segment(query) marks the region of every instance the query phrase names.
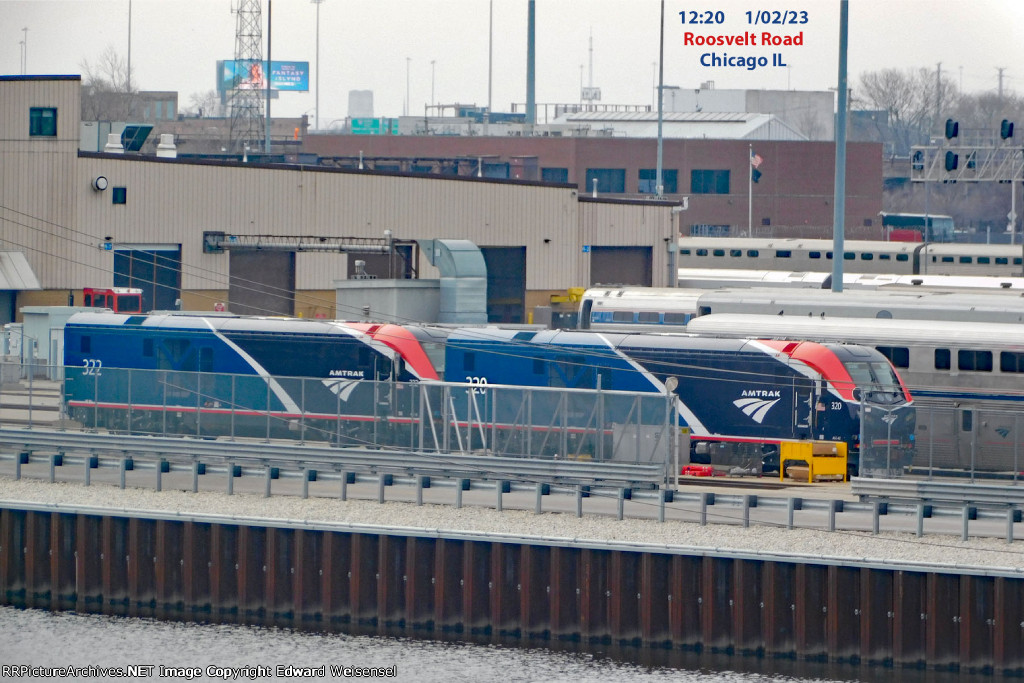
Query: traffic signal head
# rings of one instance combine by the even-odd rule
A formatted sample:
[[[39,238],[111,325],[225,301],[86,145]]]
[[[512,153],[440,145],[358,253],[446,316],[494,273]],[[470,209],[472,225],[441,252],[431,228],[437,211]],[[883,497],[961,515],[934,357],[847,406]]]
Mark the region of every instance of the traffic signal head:
[[[1013,137],[1014,133],[1014,123],[1011,121],[1003,119],[1001,123],[1000,130],[1000,135],[1001,139],[1005,140]]]
[[[957,169],[958,165],[958,154],[951,151],[947,151],[945,155],[945,170],[949,172]]]
[[[958,122],[951,119],[947,119],[945,125],[945,137],[948,139],[952,139],[958,137]]]

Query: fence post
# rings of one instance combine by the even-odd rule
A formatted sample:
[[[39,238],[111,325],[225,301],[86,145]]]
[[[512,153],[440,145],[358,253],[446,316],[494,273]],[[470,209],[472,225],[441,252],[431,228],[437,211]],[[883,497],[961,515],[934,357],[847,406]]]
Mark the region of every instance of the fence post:
[[[231,376],[231,409],[230,440],[234,442],[235,436],[236,401],[236,387],[237,375],[233,374]]]
[[[130,436],[132,433],[133,410],[132,395],[132,369],[128,369],[127,372],[128,380],[127,403],[127,432]]]

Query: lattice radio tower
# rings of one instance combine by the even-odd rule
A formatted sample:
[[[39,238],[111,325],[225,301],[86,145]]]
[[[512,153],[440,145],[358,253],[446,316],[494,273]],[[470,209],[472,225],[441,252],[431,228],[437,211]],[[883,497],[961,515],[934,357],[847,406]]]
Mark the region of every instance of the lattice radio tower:
[[[247,144],[254,151],[259,149],[264,137],[263,99],[266,85],[265,78],[270,75],[264,73],[262,55],[262,25],[260,0],[238,0],[236,14],[235,74],[230,102],[231,118],[230,136],[235,151],[242,151]]]

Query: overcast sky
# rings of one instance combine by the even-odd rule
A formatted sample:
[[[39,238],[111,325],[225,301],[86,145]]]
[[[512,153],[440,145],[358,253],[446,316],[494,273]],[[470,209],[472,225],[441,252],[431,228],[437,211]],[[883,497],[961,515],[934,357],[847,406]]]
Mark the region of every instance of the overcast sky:
[[[432,97],[438,103],[488,104],[488,0],[324,0],[319,7],[321,125],[346,117],[349,89],[373,90],[376,116],[402,115],[409,76],[409,113],[422,114]],[[716,88],[825,89],[836,86],[840,0],[715,0],[711,2],[665,2],[665,84],[691,89],[712,80]],[[850,0],[849,74],[851,87],[862,72],[890,67],[940,67],[967,91],[996,91],[1001,66],[1005,91],[1024,89],[1024,3],[1020,0]],[[537,0],[537,103],[577,102],[581,83],[590,85],[589,35],[593,35],[593,86],[600,87],[603,104],[651,104],[655,80],[660,2],[656,0]],[[215,89],[215,61],[234,58],[235,15],[230,11],[238,0],[132,0],[131,7],[131,64],[135,82],[142,90],[178,90],[180,107],[188,107],[192,94]],[[108,46],[127,56],[129,40],[129,0],[0,0],[0,74],[20,74],[24,50],[29,74],[81,74],[83,61],[95,64]],[[272,106],[272,114],[313,116],[315,103],[317,6],[309,0],[273,0],[273,60],[310,62],[310,92],[282,93]],[[493,1],[493,110],[508,111],[512,102],[525,102],[527,0]],[[787,67],[702,66],[698,60],[708,51],[740,58],[779,55]],[[731,35],[755,31],[757,46],[687,47],[683,43],[687,30],[699,35]],[[806,12],[806,23],[769,27],[748,25],[747,13],[766,9]],[[680,10],[720,11],[725,23],[696,26],[680,23]],[[764,29],[785,37],[802,34],[803,45],[772,48],[759,45]],[[263,0],[264,38],[268,0]]]

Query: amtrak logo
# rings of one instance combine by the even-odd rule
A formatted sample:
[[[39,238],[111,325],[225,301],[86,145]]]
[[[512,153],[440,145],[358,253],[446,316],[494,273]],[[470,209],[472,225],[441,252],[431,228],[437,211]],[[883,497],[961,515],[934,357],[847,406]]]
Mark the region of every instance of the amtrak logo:
[[[353,392],[360,383],[360,380],[350,379],[341,379],[333,380],[325,379],[321,381],[327,388],[338,396],[341,401],[347,402]]]
[[[781,400],[780,391],[756,390],[744,390],[741,394],[742,398],[733,401],[734,405],[741,410],[758,424],[762,423],[770,409]]]
[[[1012,430],[1008,427],[998,427],[994,430],[1004,439],[1008,437]]]
[[[883,422],[890,426],[897,420],[897,416],[893,413],[888,413],[883,417],[881,418]]]

